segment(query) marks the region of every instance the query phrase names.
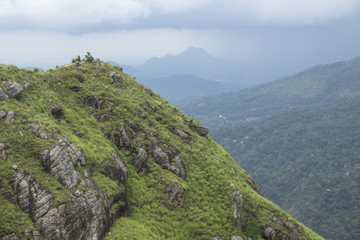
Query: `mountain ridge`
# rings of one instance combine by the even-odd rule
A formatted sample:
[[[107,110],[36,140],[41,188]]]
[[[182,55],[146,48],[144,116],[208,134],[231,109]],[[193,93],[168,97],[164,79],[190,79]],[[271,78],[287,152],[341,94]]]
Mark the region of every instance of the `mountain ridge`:
[[[277,206],[261,196],[257,187],[250,176],[207,134],[208,130],[195,120],[185,115],[150,89],[138,83],[130,76],[123,73],[121,68],[96,60],[89,54],[83,59],[73,59],[73,63],[46,71],[18,69],[14,66],[0,65],[0,159],[0,223],[0,238],[67,239],[244,239],[323,239],[287,214]]]

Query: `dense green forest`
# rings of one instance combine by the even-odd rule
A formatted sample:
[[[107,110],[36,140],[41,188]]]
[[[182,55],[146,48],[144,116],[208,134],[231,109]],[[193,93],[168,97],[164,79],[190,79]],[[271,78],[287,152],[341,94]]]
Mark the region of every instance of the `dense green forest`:
[[[262,85],[237,92],[229,93],[225,93],[217,95],[204,97],[199,97],[195,99],[185,99],[176,103],[184,112],[196,118],[211,130],[220,127],[236,123],[258,119],[282,110],[286,108],[295,108],[299,107],[314,108],[324,107],[333,105],[360,95],[360,57],[349,61],[325,65],[318,65],[298,74],[279,80]]]
[[[245,168],[255,179],[259,185],[264,195],[279,205],[302,222],[316,230],[327,239],[353,239],[360,236],[360,170],[360,100],[358,99],[337,106],[319,110],[288,110],[267,118],[250,123],[245,123],[214,130],[212,134],[217,141],[228,150],[241,166]]]

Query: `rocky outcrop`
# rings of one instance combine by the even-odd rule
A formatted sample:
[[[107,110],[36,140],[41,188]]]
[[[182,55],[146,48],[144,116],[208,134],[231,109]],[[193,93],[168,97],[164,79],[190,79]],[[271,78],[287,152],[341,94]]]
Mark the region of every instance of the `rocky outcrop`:
[[[169,158],[167,154],[160,148],[159,147],[155,147],[155,148],[152,152],[152,156],[155,162],[161,166],[162,168],[167,169],[169,168]]]
[[[77,148],[71,141],[64,137],[64,140],[59,138],[59,145],[55,145],[51,150],[43,150],[40,154],[39,159],[44,168],[56,179],[63,185],[69,188],[76,186],[80,178],[79,174],[75,171],[74,166],[78,161],[83,165],[85,165],[85,159],[81,149]]]
[[[110,72],[109,77],[110,75],[111,81],[110,79],[110,83],[117,87],[122,87],[121,82],[122,78],[120,74],[118,74],[115,72]]]
[[[52,205],[54,198],[51,192],[46,189],[42,188],[40,184],[35,180],[34,176],[30,174],[26,174],[25,170],[22,168],[18,168],[16,173],[11,177],[9,182],[17,196],[18,202],[21,208],[34,220],[44,215]]]
[[[14,121],[14,112],[13,111],[9,111],[6,116],[5,121],[5,123],[10,124]]]
[[[3,101],[7,99],[8,97],[8,95],[4,92],[2,88],[0,86],[0,101]]]
[[[191,121],[189,125],[188,125],[190,129],[194,132],[198,133],[201,136],[206,136],[208,134],[209,130],[209,129],[201,125],[197,125],[192,122]]]
[[[171,164],[169,168],[169,170],[173,172],[175,174],[181,178],[185,180],[186,178],[186,172],[185,167],[184,167],[181,159],[180,156],[176,156],[172,163]]]
[[[48,137],[46,133],[41,129],[37,123],[30,123],[29,122],[28,127],[34,135],[42,139],[48,139]]]
[[[168,200],[174,203],[174,207],[181,205],[181,203],[186,194],[187,191],[181,187],[181,185],[175,182],[171,182],[168,186],[163,192],[168,198]]]
[[[106,176],[113,180],[114,181],[119,185],[125,182],[125,181],[128,177],[128,171],[126,166],[125,165],[123,160],[119,155],[112,153],[111,156],[115,161],[116,162],[115,166],[114,164],[108,164],[105,166]]]
[[[138,172],[142,169],[145,164],[146,160],[147,162],[148,155],[146,151],[147,150],[141,149],[139,149],[136,155],[133,159],[133,163],[136,171]]]
[[[8,94],[11,98],[15,98],[17,96],[24,90],[22,86],[19,84],[15,82],[13,82],[6,86],[6,87]]]
[[[0,119],[5,117],[7,114],[5,111],[1,110],[0,111]]]

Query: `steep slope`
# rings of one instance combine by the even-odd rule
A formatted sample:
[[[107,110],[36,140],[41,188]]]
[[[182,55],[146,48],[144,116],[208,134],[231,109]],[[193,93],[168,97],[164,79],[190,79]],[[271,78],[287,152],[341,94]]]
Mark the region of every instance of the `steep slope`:
[[[44,239],[249,239],[322,239],[271,202],[262,197],[252,179],[207,133],[207,129],[172,106],[149,88],[145,88],[128,75],[123,74],[121,68],[96,60],[89,53],[84,60],[74,59],[73,63],[44,72],[0,65],[0,213],[0,239]]]
[[[227,149],[240,165],[246,169],[254,178],[261,188],[265,196],[272,200],[298,219],[314,229],[327,239],[358,239],[360,235],[360,189],[359,159],[360,153],[360,112],[359,108],[360,98],[336,106],[318,110],[289,110],[268,118],[250,123],[245,123],[213,131],[214,138]]]
[[[192,101],[184,101],[184,104],[177,105],[186,113],[196,118],[204,124],[212,129],[226,125],[264,117],[286,108],[292,107],[311,108],[319,108],[333,105],[360,95],[360,83],[359,79],[360,71],[360,57],[349,61],[325,65],[316,66],[293,76],[262,85],[237,92],[199,98]]]

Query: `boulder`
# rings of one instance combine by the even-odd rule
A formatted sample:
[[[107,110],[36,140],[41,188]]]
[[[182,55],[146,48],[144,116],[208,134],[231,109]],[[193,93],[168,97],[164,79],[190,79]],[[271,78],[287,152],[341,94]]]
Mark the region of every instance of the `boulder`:
[[[174,203],[174,207],[181,205],[182,200],[185,196],[186,194],[186,190],[181,187],[181,185],[175,182],[171,182],[168,186],[163,192],[164,194],[168,196],[168,200]]]
[[[103,114],[97,117],[97,119],[98,122],[105,122],[109,120],[110,119],[110,115],[108,114]]]
[[[10,124],[14,121],[14,112],[13,111],[9,111],[7,114],[7,115],[5,119],[5,123]]]
[[[115,161],[116,162],[115,166],[114,164],[108,164],[105,166],[106,176],[113,180],[114,181],[119,185],[120,185],[125,182],[125,181],[128,177],[128,171],[126,166],[125,165],[123,160],[119,155],[112,153],[111,156]]]
[[[147,150],[141,149],[139,149],[136,155],[133,159],[133,163],[136,170],[138,172],[142,169],[146,161],[147,161],[148,155],[146,151]]]
[[[128,136],[125,128],[123,126],[120,131],[120,146],[123,150],[127,151],[130,150],[131,152],[132,148],[132,145],[130,140]]]
[[[5,111],[1,110],[0,111],[0,119],[5,117],[7,114]]]
[[[172,133],[176,135],[185,142],[188,143],[192,140],[193,140],[193,137],[188,133],[180,129],[172,128],[174,127],[169,127],[169,129]]]
[[[217,236],[212,239],[213,240],[223,240],[219,237]]]
[[[149,88],[144,88],[145,92],[151,96],[153,96],[153,91]]]
[[[58,104],[52,104],[49,106],[49,110],[51,111],[52,116],[54,116],[56,118],[60,117],[62,114],[62,107]]]
[[[161,148],[157,147],[155,147],[155,148],[152,152],[152,156],[155,162],[163,168],[166,169],[170,168],[169,167],[169,160],[168,156]]]
[[[32,85],[28,80],[27,82],[28,79],[27,78],[23,78],[23,83],[26,89],[29,89]]]
[[[186,172],[181,160],[180,156],[176,156],[174,160],[171,164],[169,168],[170,172],[171,171],[179,177],[185,180],[186,178]]]
[[[0,86],[0,101],[3,101],[7,99],[8,97],[8,95],[4,92],[2,88]]]
[[[17,196],[18,202],[21,208],[34,220],[44,215],[52,205],[54,198],[52,194],[49,190],[43,188],[36,180],[33,175],[27,174],[23,168],[19,168],[15,174],[11,177],[9,182],[14,191]]]
[[[274,239],[274,238],[276,234],[275,230],[272,228],[271,227],[267,227],[264,232],[264,235],[265,239],[269,240]]]
[[[243,238],[239,236],[231,236],[230,240],[243,240]]]
[[[83,75],[79,74],[75,74],[75,77],[80,83],[84,83],[86,79],[85,78]]]
[[[19,238],[13,233],[14,234],[4,236],[0,238],[0,240],[19,240]]]
[[[15,82],[13,82],[6,86],[8,94],[11,98],[15,98],[17,96],[24,90],[22,86],[19,84]]]
[[[99,99],[94,95],[90,96],[89,96],[85,99],[84,99],[83,103],[88,106],[93,108],[98,109],[100,108],[99,101]]]
[[[189,127],[192,131],[197,133],[201,136],[206,136],[208,134],[209,130],[209,129],[205,127],[200,124],[201,125],[195,125],[195,124],[191,122],[188,126],[189,126]]]

